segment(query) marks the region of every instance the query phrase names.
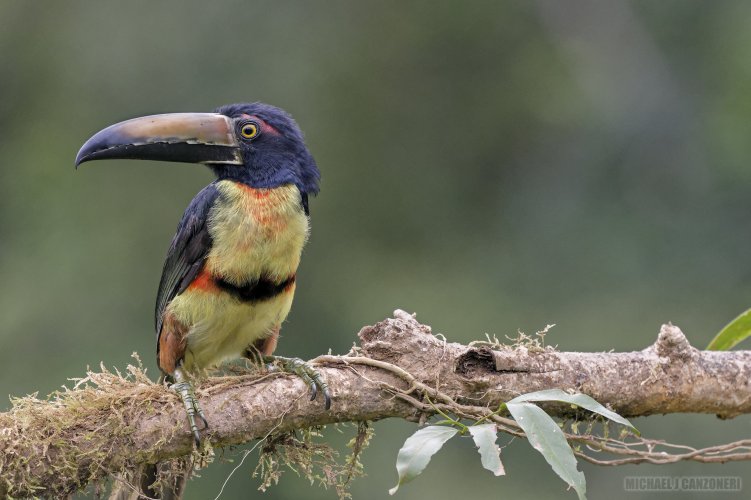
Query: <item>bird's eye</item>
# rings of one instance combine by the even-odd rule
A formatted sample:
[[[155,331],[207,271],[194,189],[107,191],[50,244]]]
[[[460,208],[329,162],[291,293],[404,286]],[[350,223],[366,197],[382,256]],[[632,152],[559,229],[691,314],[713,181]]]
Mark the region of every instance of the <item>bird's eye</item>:
[[[254,122],[247,122],[241,126],[240,132],[243,138],[248,139],[252,139],[258,136],[260,131],[259,126]]]

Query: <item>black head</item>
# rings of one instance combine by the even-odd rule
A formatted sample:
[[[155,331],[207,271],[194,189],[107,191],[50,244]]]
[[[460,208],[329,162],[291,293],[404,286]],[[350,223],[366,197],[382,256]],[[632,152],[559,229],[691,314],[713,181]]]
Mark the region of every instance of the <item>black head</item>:
[[[235,133],[239,141],[244,165],[239,168],[235,165],[217,164],[208,164],[220,179],[232,179],[257,188],[270,188],[286,184],[295,184],[303,194],[316,194],[319,189],[320,174],[315,161],[305,144],[302,132],[293,118],[282,109],[264,103],[256,102],[222,106],[214,111],[231,119],[235,125]]]

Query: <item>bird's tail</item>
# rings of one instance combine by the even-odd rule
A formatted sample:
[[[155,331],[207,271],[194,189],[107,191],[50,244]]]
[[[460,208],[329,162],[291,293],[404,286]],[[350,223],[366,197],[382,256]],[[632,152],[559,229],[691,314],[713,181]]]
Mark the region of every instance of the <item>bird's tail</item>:
[[[116,476],[109,500],[145,500],[149,499],[170,500],[182,500],[186,482],[191,472],[190,460],[180,459],[175,459],[170,461],[161,462],[156,464],[143,464],[134,470],[121,473]]]

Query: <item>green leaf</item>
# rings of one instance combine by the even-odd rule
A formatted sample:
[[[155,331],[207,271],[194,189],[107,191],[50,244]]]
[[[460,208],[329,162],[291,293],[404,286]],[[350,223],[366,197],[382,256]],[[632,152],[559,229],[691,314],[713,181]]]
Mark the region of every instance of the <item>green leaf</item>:
[[[715,336],[707,347],[707,350],[729,350],[743,340],[751,335],[751,308],[741,314],[727,325]]]
[[[556,473],[568,484],[575,489],[580,500],[584,500],[586,496],[586,486],[584,474],[577,470],[577,462],[573,452],[560,428],[554,420],[541,409],[533,404],[525,402],[514,403],[508,402],[507,407],[512,416],[526,434],[529,441],[533,448],[540,452]]]
[[[489,424],[475,425],[468,428],[481,457],[481,462],[484,468],[490,471],[496,476],[505,475],[505,471],[500,458],[500,448],[496,445],[497,433],[497,429],[495,424],[491,423]]]
[[[423,472],[432,457],[443,445],[449,439],[458,433],[458,429],[445,426],[427,426],[417,431],[407,439],[398,454],[396,466],[399,477],[398,484],[389,490],[390,495],[395,494],[399,487],[403,484],[410,481]]]
[[[638,433],[638,431],[627,419],[608,409],[589,396],[581,393],[574,394],[570,394],[558,389],[550,389],[524,394],[513,399],[506,404],[511,403],[550,401],[557,401],[576,405],[603,416],[613,421],[631,428]]]

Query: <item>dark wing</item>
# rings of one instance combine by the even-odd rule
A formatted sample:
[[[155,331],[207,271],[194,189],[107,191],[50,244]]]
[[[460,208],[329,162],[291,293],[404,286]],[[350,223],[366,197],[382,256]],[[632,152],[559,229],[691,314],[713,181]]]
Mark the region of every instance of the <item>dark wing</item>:
[[[157,339],[161,331],[164,311],[171,300],[186,289],[199,273],[211,248],[212,240],[208,230],[208,222],[209,212],[219,194],[217,187],[212,183],[199,192],[191,202],[183,215],[169,249],[164,265],[156,302],[155,320]]]

